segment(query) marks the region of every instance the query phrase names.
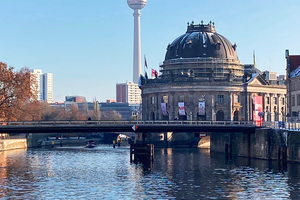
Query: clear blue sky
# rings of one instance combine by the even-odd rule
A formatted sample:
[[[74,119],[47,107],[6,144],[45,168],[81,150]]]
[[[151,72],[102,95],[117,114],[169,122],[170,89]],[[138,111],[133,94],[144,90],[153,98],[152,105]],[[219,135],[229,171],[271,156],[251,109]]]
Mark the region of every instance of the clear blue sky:
[[[26,66],[31,69],[41,69],[46,73],[53,73],[54,78],[54,101],[63,101],[66,95],[78,95],[85,96],[90,102],[95,98],[99,101],[116,98],[116,83],[120,83],[132,81],[133,43],[133,11],[127,6],[127,0],[113,0],[109,1],[99,0],[1,0],[0,4],[0,60],[18,69]],[[285,74],[285,50],[289,49],[291,54],[300,55],[300,0],[259,0],[246,1],[242,0],[211,0],[207,1],[199,0],[148,0],[147,5],[142,9],[141,24],[142,55],[146,55],[149,68],[159,69],[159,63],[164,60],[167,45],[177,37],[185,33],[187,22],[193,21],[197,24],[203,20],[205,24],[211,21],[215,22],[216,31],[237,45],[238,57],[242,63],[253,63],[253,53],[255,49],[257,67],[262,70],[268,70],[275,71],[279,74]]]

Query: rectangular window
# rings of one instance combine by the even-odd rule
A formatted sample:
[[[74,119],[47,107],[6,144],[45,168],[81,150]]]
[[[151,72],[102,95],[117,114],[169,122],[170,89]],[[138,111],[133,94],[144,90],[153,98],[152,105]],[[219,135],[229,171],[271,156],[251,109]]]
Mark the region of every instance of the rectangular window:
[[[281,100],[282,98],[282,104],[283,106],[285,104],[285,100],[282,96]]]
[[[217,95],[217,102],[220,103],[224,103],[224,95]]]
[[[291,100],[291,104],[293,104],[290,106],[295,106],[295,95],[293,95]]]
[[[299,106],[300,104],[300,95],[298,93],[297,98],[297,106]]]
[[[274,104],[277,104],[277,97],[274,97]]]
[[[266,100],[267,100],[267,104],[270,104],[270,97],[267,97]]]
[[[168,103],[168,96],[163,96],[163,103]]]
[[[151,104],[155,105],[153,104],[155,104],[155,99],[153,95],[151,98]]]

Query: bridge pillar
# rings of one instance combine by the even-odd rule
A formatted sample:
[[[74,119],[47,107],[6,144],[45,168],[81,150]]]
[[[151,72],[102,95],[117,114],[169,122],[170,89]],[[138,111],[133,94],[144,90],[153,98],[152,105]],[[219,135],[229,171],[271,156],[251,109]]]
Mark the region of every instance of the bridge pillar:
[[[147,144],[147,132],[139,132],[141,133],[136,133],[136,139],[134,143],[135,144],[130,144],[130,162],[146,162],[153,161],[154,149],[154,144]]]
[[[154,145],[152,144],[131,144],[130,147],[130,162],[146,162],[153,161],[154,151]]]

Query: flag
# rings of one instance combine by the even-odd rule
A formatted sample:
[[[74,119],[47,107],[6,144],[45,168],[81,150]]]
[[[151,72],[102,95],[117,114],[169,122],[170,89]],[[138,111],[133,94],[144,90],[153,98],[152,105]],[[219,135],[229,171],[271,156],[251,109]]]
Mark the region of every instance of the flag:
[[[144,54],[145,66],[148,70],[148,68],[147,63],[145,55]]]
[[[155,77],[155,72],[157,71],[152,68],[151,75],[151,77]]]
[[[148,80],[148,76],[146,71],[145,74],[145,79]]]

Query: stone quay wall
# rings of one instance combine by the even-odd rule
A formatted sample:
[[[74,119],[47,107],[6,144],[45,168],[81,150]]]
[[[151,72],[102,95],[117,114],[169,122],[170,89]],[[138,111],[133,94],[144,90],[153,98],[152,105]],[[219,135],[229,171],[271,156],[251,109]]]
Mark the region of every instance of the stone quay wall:
[[[287,160],[290,161],[296,162],[300,162],[300,131],[282,131],[283,135],[287,138]]]
[[[279,129],[279,130],[264,128],[266,129],[258,129],[253,133],[244,133],[240,132],[226,133],[211,133],[210,147],[210,151],[213,152],[227,153],[233,156],[237,156],[269,160],[276,160],[285,161],[300,162],[300,130],[292,130]]]
[[[27,147],[27,139],[1,139],[0,142],[0,151],[10,150],[19,149],[26,149]]]

